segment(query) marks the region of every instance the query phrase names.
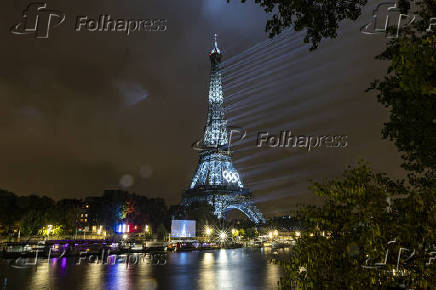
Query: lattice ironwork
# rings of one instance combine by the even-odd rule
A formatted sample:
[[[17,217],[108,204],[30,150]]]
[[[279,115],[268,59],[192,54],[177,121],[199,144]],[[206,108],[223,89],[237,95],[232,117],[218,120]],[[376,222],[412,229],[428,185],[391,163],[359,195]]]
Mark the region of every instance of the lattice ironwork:
[[[250,191],[245,189],[239,174],[233,165],[229,145],[227,123],[225,116],[223,104],[223,96],[222,81],[220,67],[222,57],[222,53],[218,46],[215,34],[214,48],[210,51],[209,56],[211,63],[211,67],[209,87],[209,103],[207,120],[202,141],[202,148],[199,159],[199,162],[189,189],[184,194],[183,204],[188,205],[194,201],[206,201],[214,206],[215,213],[219,218],[223,217],[224,213],[231,209],[238,209],[253,221],[257,223],[265,221],[261,213],[253,204]]]

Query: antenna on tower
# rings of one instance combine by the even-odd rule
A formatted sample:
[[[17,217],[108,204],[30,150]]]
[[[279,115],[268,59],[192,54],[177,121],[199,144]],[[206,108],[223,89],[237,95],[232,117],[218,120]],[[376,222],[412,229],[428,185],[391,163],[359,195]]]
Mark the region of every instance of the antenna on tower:
[[[214,47],[211,52],[212,53],[216,53],[220,54],[221,52],[219,48],[218,49],[217,38],[218,34],[215,33],[214,36]]]

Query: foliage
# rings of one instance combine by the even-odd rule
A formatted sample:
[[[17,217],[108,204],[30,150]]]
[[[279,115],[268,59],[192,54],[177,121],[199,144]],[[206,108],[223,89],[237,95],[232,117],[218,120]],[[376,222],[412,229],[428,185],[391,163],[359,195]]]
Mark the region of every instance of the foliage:
[[[378,80],[372,83],[369,90],[378,90],[378,101],[391,110],[390,119],[386,124],[382,132],[383,137],[391,139],[403,154],[404,161],[403,168],[417,172],[422,172],[436,169],[436,119],[435,114],[436,106],[436,37],[433,31],[426,31],[429,26],[429,18],[436,16],[436,2],[432,0],[416,0],[413,6],[409,0],[399,0],[398,4],[402,14],[416,13],[420,18],[411,27],[402,27],[400,37],[392,40],[385,51],[378,58],[382,60],[387,60],[391,62],[386,76],[382,81]],[[285,29],[292,26],[296,32],[306,29],[306,35],[304,41],[312,43],[312,49],[316,49],[323,38],[336,38],[339,22],[345,19],[356,20],[367,0],[348,0],[344,1],[328,0],[255,0],[254,2],[265,9],[265,13],[272,13],[272,18],[267,21],[266,29],[271,37],[277,36]]]
[[[325,198],[325,203],[322,207],[307,206],[298,210],[298,217],[304,220],[306,227],[287,260],[281,262],[286,273],[280,282],[281,288],[314,289],[342,289],[345,284],[347,289],[359,289],[366,288],[377,289],[404,286],[411,288],[423,288],[436,285],[432,275],[436,269],[435,264],[427,265],[429,251],[436,245],[435,233],[436,225],[435,179],[414,189],[406,187],[403,182],[393,181],[383,174],[373,173],[364,163],[356,168],[350,168],[345,171],[342,179],[332,180],[325,183],[314,183],[311,188],[314,193]],[[397,258],[400,247],[409,249],[404,251],[397,269]],[[389,254],[385,266],[376,264],[384,261],[387,250]],[[407,260],[414,249],[415,253],[411,259]]]
[[[249,238],[253,238],[257,237],[259,233],[257,231],[255,228],[248,228],[246,229],[245,230],[245,237]]]
[[[39,229],[48,224],[56,219],[56,213],[54,212],[55,206],[55,202],[51,199],[45,196],[40,197],[35,195],[27,196],[17,196],[14,194],[12,199],[7,203],[8,207],[4,209],[4,214],[9,215],[20,228],[22,235],[29,235],[29,236],[38,234]]]
[[[17,199],[16,195],[10,192],[3,190],[0,189],[0,224],[4,225],[5,227],[9,228],[13,225],[19,214],[19,213],[16,209],[16,199]]]
[[[163,199],[159,198],[149,198],[124,191],[116,190],[107,190],[102,196],[94,197],[88,197],[84,200],[74,199],[64,199],[57,202],[45,196],[18,196],[13,193],[4,190],[0,190],[0,225],[4,228],[18,227],[21,232],[21,236],[29,236],[41,234],[44,229],[48,225],[58,225],[62,226],[62,234],[72,234],[78,226],[80,214],[83,212],[83,206],[85,203],[90,205],[88,212],[88,220],[91,225],[102,225],[106,228],[112,228],[122,220],[117,213],[123,213],[123,221],[138,225],[143,225],[147,224],[156,229],[162,222],[164,227],[169,228],[169,215],[168,210]]]
[[[121,190],[106,190],[102,196],[89,198],[86,199],[90,206],[90,214],[95,223],[104,225],[111,227],[122,222],[138,225],[150,225],[153,229],[157,229],[159,225],[163,222],[165,227],[169,228],[169,213],[167,208],[163,199],[159,198],[150,198]]]
[[[32,209],[24,215],[21,221],[21,232],[23,236],[31,236],[36,235],[38,234],[40,229],[47,225],[49,220],[48,216],[48,212],[45,212],[40,210]]]
[[[359,17],[362,8],[367,2],[367,0],[346,0],[344,1],[330,0],[256,0],[254,2],[263,8],[266,13],[272,13],[272,18],[267,20],[266,29],[270,37],[274,37],[280,33],[285,29],[293,25],[294,31],[300,31],[306,28],[306,35],[304,39],[305,43],[312,43],[311,49],[316,49],[323,38],[335,38],[337,35],[337,30],[341,21],[346,19],[355,20]],[[243,3],[247,0],[241,0]]]
[[[75,199],[64,199],[57,202],[55,207],[53,216],[55,217],[53,223],[63,225],[63,229],[65,233],[73,233],[75,230],[79,221],[79,217],[82,212],[82,201]]]
[[[163,224],[161,224],[157,227],[156,234],[157,232],[157,236],[159,240],[163,240],[167,238],[168,232],[166,228]]]
[[[218,225],[218,220],[214,213],[214,208],[209,203],[205,202],[192,202],[185,210],[185,214],[184,218],[194,220],[196,220],[196,232],[201,233],[206,225]]]
[[[430,17],[436,16],[436,2],[432,0],[417,0],[413,6],[406,0],[399,0],[400,13],[407,14],[411,10],[420,17],[413,26],[402,28],[400,37],[389,42],[386,49],[377,59],[391,62],[385,78],[372,83],[369,90],[378,90],[378,101],[390,110],[390,119],[383,128],[382,136],[391,140],[403,154],[403,167],[409,171],[407,182],[410,186],[405,186],[405,181],[393,181],[385,175],[374,173],[365,165],[346,171],[342,179],[329,181],[323,184],[316,183],[311,187],[314,193],[325,198],[326,202],[322,207],[306,206],[299,210],[297,219],[303,221],[305,229],[287,261],[281,262],[286,272],[280,283],[283,288],[350,289],[375,288],[436,288],[435,264],[427,265],[429,251],[435,251],[436,205],[436,87],[436,38],[433,31],[427,31]],[[335,38],[339,22],[345,19],[356,20],[367,1],[295,0],[254,0],[269,13],[273,14],[266,27],[272,38],[291,25],[298,31],[307,28],[305,42],[312,42],[312,49],[316,49],[322,38]],[[401,256],[397,266],[395,258],[401,247],[406,258]],[[386,256],[390,252],[385,265],[380,264]]]
[[[63,227],[60,225],[49,225],[42,227],[38,232],[38,234],[46,237],[53,236],[58,236],[63,233]]]
[[[379,55],[377,59],[386,60],[391,62],[386,75],[382,81],[377,80],[372,83],[369,90],[378,90],[378,101],[390,110],[390,120],[385,125],[382,132],[383,137],[391,139],[403,154],[404,163],[403,167],[409,170],[421,173],[430,170],[436,170],[436,47],[436,37],[433,32],[426,32],[429,24],[428,20],[431,15],[436,15],[436,4],[431,1],[418,1],[416,14],[421,15],[421,21],[418,21],[416,26],[406,29],[405,27],[399,38],[391,41],[385,51]]]

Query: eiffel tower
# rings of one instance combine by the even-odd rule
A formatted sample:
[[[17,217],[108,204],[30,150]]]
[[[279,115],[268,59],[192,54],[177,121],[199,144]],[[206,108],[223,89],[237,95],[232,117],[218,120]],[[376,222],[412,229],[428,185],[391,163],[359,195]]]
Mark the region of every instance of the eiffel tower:
[[[238,172],[233,165],[229,143],[228,130],[223,105],[223,95],[220,65],[222,58],[222,53],[217,44],[217,35],[215,35],[214,47],[209,54],[211,65],[209,88],[209,103],[207,120],[202,141],[197,142],[196,149],[200,151],[199,162],[189,189],[184,192],[183,197],[182,205],[187,206],[195,201],[206,202],[213,206],[215,215],[219,218],[222,218],[226,212],[232,209],[238,209],[243,213],[252,221],[256,223],[265,222],[262,214],[253,203],[251,191],[244,186]]]

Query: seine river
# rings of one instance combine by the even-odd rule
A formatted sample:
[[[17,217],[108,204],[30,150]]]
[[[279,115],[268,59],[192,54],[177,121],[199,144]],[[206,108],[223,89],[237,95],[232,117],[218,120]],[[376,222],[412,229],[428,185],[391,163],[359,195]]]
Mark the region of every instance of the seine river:
[[[267,249],[259,249],[243,248],[241,249],[226,249],[210,251],[201,251],[169,253],[166,265],[153,265],[144,262],[135,264],[118,263],[111,265],[85,262],[77,265],[77,259],[70,258],[46,259],[40,262],[37,267],[22,269],[11,268],[5,260],[0,261],[0,269],[1,289],[72,289],[76,290],[83,289],[184,289],[278,289],[277,283],[280,278],[281,270],[279,266],[269,262],[271,252]]]

